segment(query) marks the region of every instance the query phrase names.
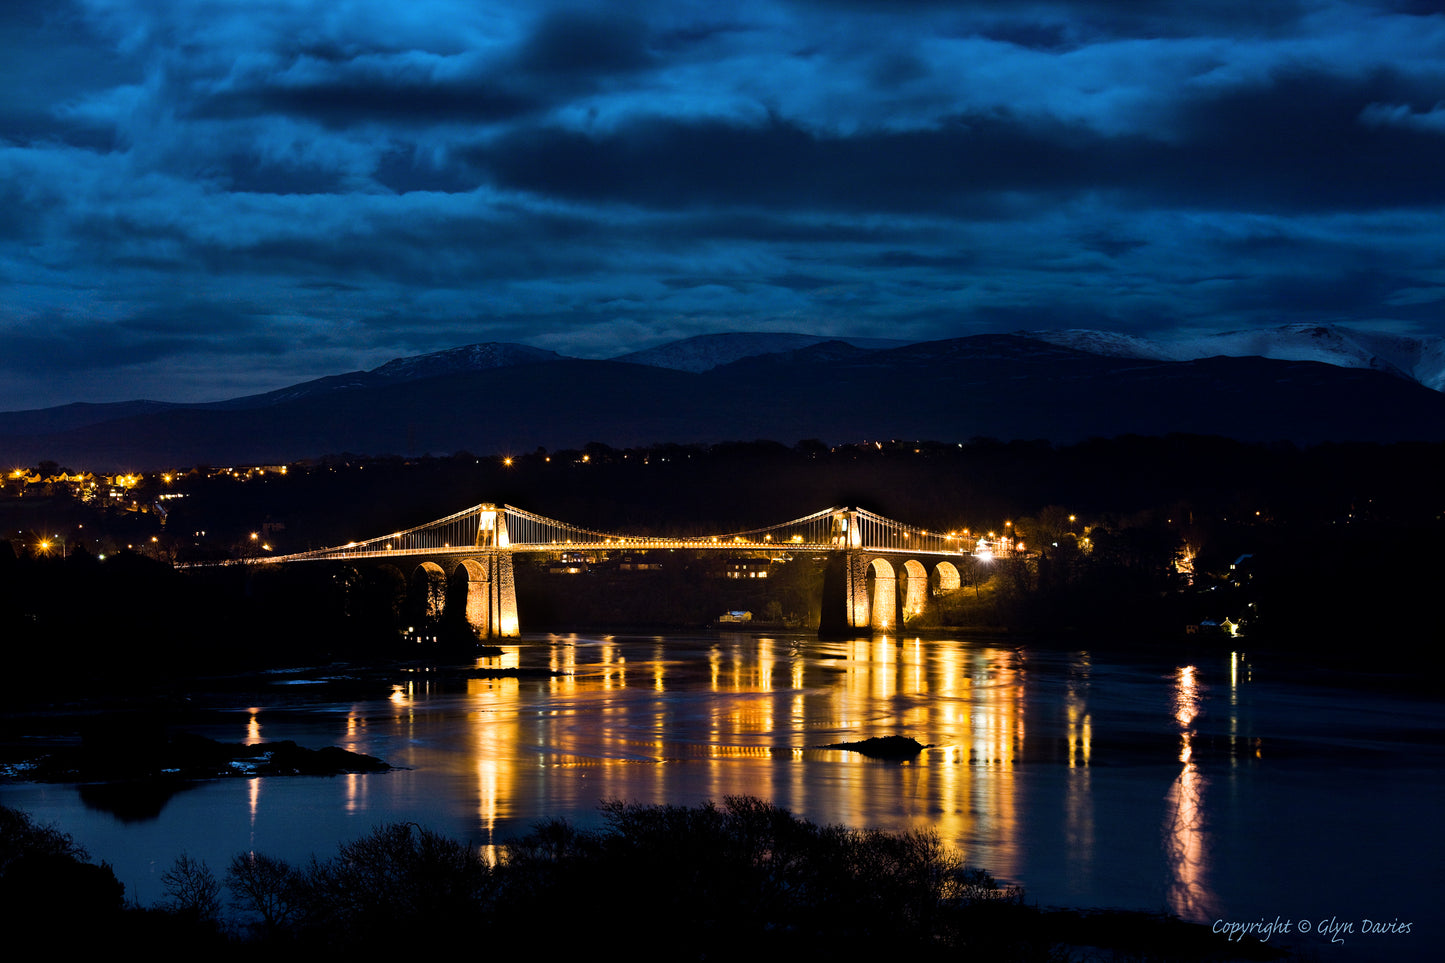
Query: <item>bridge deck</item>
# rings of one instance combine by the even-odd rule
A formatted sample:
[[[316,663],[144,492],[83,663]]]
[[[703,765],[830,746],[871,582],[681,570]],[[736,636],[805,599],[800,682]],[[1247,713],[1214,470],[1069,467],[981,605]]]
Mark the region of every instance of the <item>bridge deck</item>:
[[[976,543],[968,534],[934,532],[903,524],[861,509],[828,508],[804,517],[748,531],[706,536],[643,536],[590,530],[508,506],[485,503],[410,529],[344,545],[252,561],[281,562],[420,556],[467,556],[483,551],[498,551],[510,554],[536,552],[681,550],[744,553],[832,552],[841,550],[942,557],[971,555]]]

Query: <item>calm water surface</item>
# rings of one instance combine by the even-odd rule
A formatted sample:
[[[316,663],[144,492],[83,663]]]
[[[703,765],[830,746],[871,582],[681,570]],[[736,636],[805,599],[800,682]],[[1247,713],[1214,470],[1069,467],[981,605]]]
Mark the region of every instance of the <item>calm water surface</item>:
[[[385,699],[323,702],[320,687],[285,686],[258,705],[230,705],[206,734],[227,741],[293,740],[311,747],[334,744],[382,758],[403,770],[369,777],[225,779],[173,796],[156,820],[127,823],[83,805],[74,786],[0,785],[0,801],[58,825],[115,867],[131,895],[145,903],[160,897],[159,877],[182,850],[222,868],[238,851],[255,849],[295,860],[322,854],[386,821],[411,820],[487,847],[521,834],[544,816],[595,826],[603,799],[689,804],[741,793],[766,798],[812,820],[891,830],[926,827],[1002,880],[1021,884],[1039,904],[1163,909],[1197,921],[1275,919],[1411,921],[1411,935],[1318,940],[1319,959],[1423,958],[1442,942],[1438,896],[1445,891],[1445,836],[1437,826],[1445,782],[1445,706],[1440,701],[1285,680],[1235,652],[1156,663],[938,638],[885,637],[827,644],[803,635],[726,634],[700,637],[533,636],[483,664],[554,670],[552,678],[406,682]],[[817,746],[899,732],[932,746],[910,762],[886,762]]]

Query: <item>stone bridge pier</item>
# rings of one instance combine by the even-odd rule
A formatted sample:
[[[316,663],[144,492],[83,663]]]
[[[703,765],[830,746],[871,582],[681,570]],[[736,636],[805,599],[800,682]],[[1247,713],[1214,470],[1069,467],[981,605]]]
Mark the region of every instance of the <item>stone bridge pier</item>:
[[[927,609],[931,597],[957,590],[961,584],[959,568],[947,559],[926,561],[898,553],[887,553],[862,550],[844,550],[831,554],[825,570],[819,636],[837,638],[877,632],[896,632]]]
[[[520,635],[513,562],[511,552],[494,550],[461,556],[453,554],[423,557],[408,577],[408,603],[412,610],[437,621],[454,619],[464,621],[479,638],[508,638]]]

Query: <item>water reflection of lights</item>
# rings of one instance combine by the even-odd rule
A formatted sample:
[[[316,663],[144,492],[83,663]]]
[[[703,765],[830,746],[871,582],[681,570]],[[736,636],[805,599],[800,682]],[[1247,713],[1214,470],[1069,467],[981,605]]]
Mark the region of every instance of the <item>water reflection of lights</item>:
[[[1200,686],[1197,680],[1197,669],[1193,666],[1185,666],[1178,669],[1176,674],[1175,715],[1180,727],[1187,730],[1200,710]]]
[[[1195,666],[1185,666],[1177,669],[1175,683],[1175,718],[1181,729],[1179,761],[1184,765],[1167,796],[1164,843],[1171,874],[1168,896],[1169,911],[1183,918],[1198,921],[1207,920],[1215,915],[1215,898],[1207,883],[1207,836],[1204,828],[1203,797],[1208,782],[1193,759],[1193,742],[1196,732],[1190,727],[1202,711],[1203,691]]]
[[[1066,687],[1065,700],[1068,771],[1066,779],[1065,826],[1071,877],[1089,880],[1094,872],[1095,852],[1095,821],[1091,764],[1093,719],[1089,709],[1091,663],[1089,653],[1081,653],[1077,667],[1071,671]]]
[[[358,704],[346,717],[349,748],[365,752],[373,738],[396,738],[396,745],[369,747],[417,769],[451,769],[466,792],[483,848],[535,813],[518,807],[545,789],[549,804],[588,806],[605,797],[671,801],[683,786],[688,793],[715,799],[741,793],[782,800],[822,820],[864,825],[896,818],[878,800],[904,797],[918,819],[967,846],[999,876],[1013,878],[1022,868],[1019,766],[1025,745],[1026,663],[1015,651],[890,635],[832,643],[741,633],[695,647],[696,657],[682,661],[668,640],[554,636],[545,645],[478,662],[479,669],[532,665],[551,670],[547,677],[469,678],[462,698],[470,743],[465,753],[440,752],[432,729],[445,729],[457,688],[420,677],[400,681],[389,693],[389,712]],[[809,747],[899,732],[937,746],[908,763],[885,763],[854,753],[820,753]],[[342,805],[351,812],[371,811],[373,797],[411,781],[405,773],[387,782],[348,777]],[[1081,694],[1068,719],[1072,765],[1087,771],[1092,733],[1086,702]],[[1069,846],[1092,852],[1093,822],[1085,783],[1082,797],[1069,799]],[[263,809],[261,784],[253,785],[252,814]],[[817,771],[828,771],[827,793],[819,794]],[[262,734],[257,709],[249,731],[257,741]]]

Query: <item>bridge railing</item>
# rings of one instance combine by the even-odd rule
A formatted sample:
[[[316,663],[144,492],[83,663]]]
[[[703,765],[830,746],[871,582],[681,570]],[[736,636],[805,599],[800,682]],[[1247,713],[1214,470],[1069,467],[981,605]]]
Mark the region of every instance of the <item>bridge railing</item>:
[[[512,547],[547,550],[579,547],[596,548],[682,548],[715,549],[731,546],[763,550],[783,546],[825,548],[831,546],[832,519],[837,509],[828,509],[797,519],[760,528],[717,535],[686,536],[668,535],[636,535],[587,529],[507,506],[507,524]]]
[[[272,561],[296,561],[401,554],[416,554],[470,549],[482,544],[489,544],[486,537],[488,532],[495,532],[496,507],[482,504],[412,528],[365,540],[273,558]]]
[[[972,545],[968,539],[955,533],[941,532],[907,525],[859,508],[853,513],[860,531],[858,547],[867,550],[889,552],[929,554],[968,554]]]

